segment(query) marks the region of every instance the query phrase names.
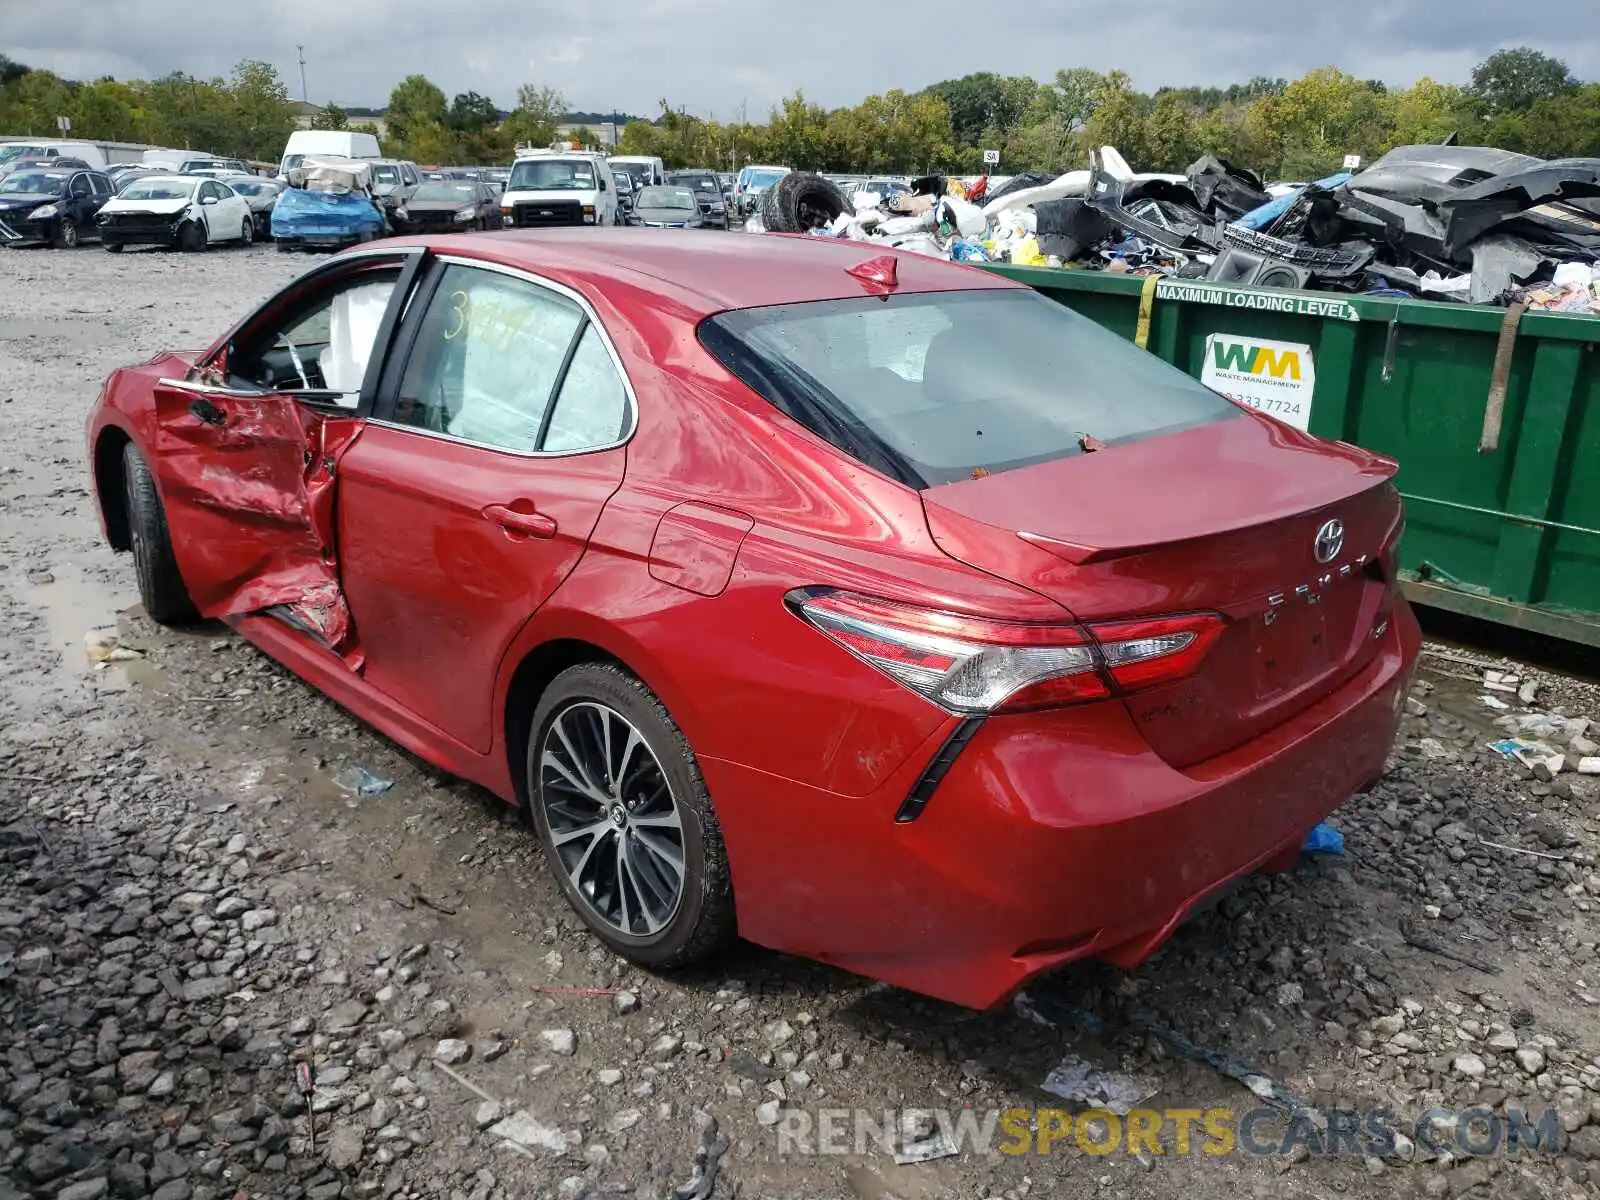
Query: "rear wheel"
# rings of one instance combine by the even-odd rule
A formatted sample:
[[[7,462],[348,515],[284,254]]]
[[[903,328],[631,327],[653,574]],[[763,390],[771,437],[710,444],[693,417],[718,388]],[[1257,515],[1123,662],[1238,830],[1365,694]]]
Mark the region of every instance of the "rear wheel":
[[[141,600],[148,615],[160,625],[179,625],[191,623],[198,617],[175,560],[164,509],[148,465],[136,447],[130,442],[124,447],[123,458],[125,494],[130,537]]]
[[[549,866],[566,898],[596,935],[621,956],[653,968],[677,967],[703,959],[726,945],[736,934],[730,874],[718,822],[692,750],[658,698],[643,682],[616,665],[588,663],[567,669],[548,687],[533,717],[526,764],[527,796]]]
[[[251,246],[254,240],[254,222],[252,218],[246,218],[243,222],[241,230],[240,241],[242,248],[247,248]]]

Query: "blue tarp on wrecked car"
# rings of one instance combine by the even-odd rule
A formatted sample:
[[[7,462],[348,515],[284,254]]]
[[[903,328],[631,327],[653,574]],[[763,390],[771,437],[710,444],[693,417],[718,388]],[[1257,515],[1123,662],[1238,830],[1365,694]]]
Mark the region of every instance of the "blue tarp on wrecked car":
[[[271,231],[273,239],[344,238],[353,241],[383,235],[385,219],[371,201],[359,194],[336,194],[291,187],[282,192],[272,212]]]

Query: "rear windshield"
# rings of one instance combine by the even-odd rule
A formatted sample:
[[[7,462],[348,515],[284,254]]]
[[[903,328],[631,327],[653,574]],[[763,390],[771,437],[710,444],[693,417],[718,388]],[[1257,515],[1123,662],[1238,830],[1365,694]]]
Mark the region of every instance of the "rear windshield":
[[[1106,444],[1170,433],[1240,415],[1226,399],[1114,333],[1031,291],[999,289],[839,300],[731,311],[701,322],[700,340],[729,370],[795,420],[867,464],[920,488],[1078,454],[1085,434]]]

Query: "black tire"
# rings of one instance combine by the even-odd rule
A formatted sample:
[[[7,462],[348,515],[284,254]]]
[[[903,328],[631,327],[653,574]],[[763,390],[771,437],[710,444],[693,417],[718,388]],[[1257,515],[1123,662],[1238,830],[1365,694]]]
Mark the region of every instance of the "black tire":
[[[175,627],[192,623],[199,618],[175,561],[163,505],[147,463],[131,441],[124,447],[123,458],[125,495],[130,538],[141,600],[147,614],[159,624]]]
[[[789,172],[776,181],[768,190],[764,198],[763,213],[768,231],[801,233],[827,225],[848,209],[845,198],[836,185],[819,175],[805,172]],[[769,210],[773,215],[770,220],[765,217]]]
[[[53,242],[57,248],[70,250],[79,248],[81,242],[81,236],[76,222],[67,217],[63,217],[58,220]]]
[[[208,239],[203,223],[199,221],[191,220],[180,229],[177,240],[177,249],[186,253],[200,252],[206,249]]]
[[[102,239],[102,246],[107,252],[114,253],[120,253],[124,248],[124,244],[119,242],[109,241]]]
[[[769,187],[760,194],[756,202],[756,208],[759,214],[764,230],[771,232],[780,232],[785,231],[781,224],[781,219],[776,206],[776,192],[774,187]]]
[[[255,228],[253,219],[248,218],[242,223],[241,232],[240,247],[247,250],[253,244]]]
[[[545,691],[531,721],[525,770],[529,807],[551,873],[569,903],[601,941],[619,955],[649,968],[666,969],[684,966],[712,956],[737,936],[730,871],[719,823],[691,747],[659,699],[643,682],[616,664],[584,663],[563,671]],[[557,719],[577,707],[596,705],[607,707],[632,725],[659,767],[681,826],[683,871],[681,890],[672,916],[656,934],[626,934],[596,914],[563,867],[553,841],[539,765],[546,736]]]

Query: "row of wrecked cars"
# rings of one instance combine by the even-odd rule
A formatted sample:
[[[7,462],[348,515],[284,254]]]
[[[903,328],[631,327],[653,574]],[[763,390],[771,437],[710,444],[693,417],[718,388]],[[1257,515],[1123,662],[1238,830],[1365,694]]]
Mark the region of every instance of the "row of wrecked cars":
[[[1493,304],[1520,303],[1543,310],[1600,315],[1600,158],[1544,160],[1499,149],[1446,144],[1396,147],[1359,172],[1342,172],[1314,182],[1266,185],[1257,174],[1213,156],[1200,157],[1183,175],[1135,173],[1112,146],[1092,153],[1090,167],[1051,178],[1033,173],[970,184],[936,175],[913,180],[903,193],[845,196],[818,175],[786,179],[791,203],[766,206],[752,228],[856,239],[956,260],[1089,268],[1142,275],[1159,274],[1237,284]]]

